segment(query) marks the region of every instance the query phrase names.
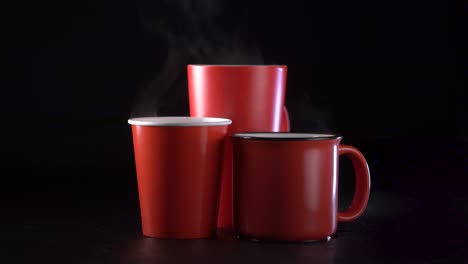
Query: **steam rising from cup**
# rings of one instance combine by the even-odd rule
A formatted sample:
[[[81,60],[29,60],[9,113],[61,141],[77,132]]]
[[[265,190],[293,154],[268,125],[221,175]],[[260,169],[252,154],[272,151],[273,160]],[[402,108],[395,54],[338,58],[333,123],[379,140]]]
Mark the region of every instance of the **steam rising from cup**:
[[[187,78],[186,65],[191,64],[245,64],[260,65],[265,64],[265,60],[254,36],[249,29],[248,4],[241,1],[203,0],[165,0],[159,1],[139,0],[139,16],[142,24],[147,30],[161,38],[165,44],[165,59],[159,71],[152,80],[141,89],[134,102],[130,117],[181,115],[189,115]],[[327,125],[331,113],[326,109],[316,107],[314,103],[303,89],[310,89],[310,84],[304,83],[302,87],[288,87],[286,102],[291,117],[292,131],[327,133],[332,132]],[[285,64],[284,61],[277,64]]]
[[[264,64],[264,60],[256,44],[248,35],[247,24],[248,20],[242,18],[242,10],[238,11],[238,16],[231,20],[226,19],[227,12],[232,13],[234,9],[243,7],[241,5],[233,6],[225,2],[217,0],[168,0],[158,1],[140,1],[139,11],[142,24],[152,32],[162,37],[167,45],[165,61],[159,73],[149,84],[142,89],[137,97],[132,110],[131,117],[167,115],[189,115],[188,106],[186,64]],[[234,20],[235,24],[228,24]]]

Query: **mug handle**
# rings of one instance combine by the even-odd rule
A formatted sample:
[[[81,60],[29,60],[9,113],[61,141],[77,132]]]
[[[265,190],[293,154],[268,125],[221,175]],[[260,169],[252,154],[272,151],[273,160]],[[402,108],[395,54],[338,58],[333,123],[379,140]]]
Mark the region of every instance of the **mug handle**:
[[[289,132],[290,130],[290,121],[288,112],[286,106],[283,106],[282,116],[281,117],[280,132]]]
[[[351,146],[347,145],[340,145],[338,151],[340,155],[345,155],[351,159],[354,170],[355,178],[355,192],[351,203],[349,207],[344,211],[338,213],[338,221],[347,222],[352,221],[358,218],[364,211],[367,206],[368,201],[370,193],[370,174],[367,162],[365,158],[361,152],[357,149]]]

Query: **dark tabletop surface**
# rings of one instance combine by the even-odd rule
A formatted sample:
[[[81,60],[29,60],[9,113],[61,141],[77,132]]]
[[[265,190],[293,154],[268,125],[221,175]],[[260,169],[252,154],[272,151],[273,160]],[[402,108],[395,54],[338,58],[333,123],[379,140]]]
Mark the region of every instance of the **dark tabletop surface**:
[[[33,263],[37,261],[59,263],[154,263],[183,261],[187,262],[200,261],[211,263],[245,261],[249,262],[310,263],[468,263],[468,192],[466,144],[454,143],[412,142],[355,142],[368,159],[372,180],[372,191],[368,207],[362,217],[352,223],[340,223],[336,236],[330,242],[308,243],[277,243],[242,241],[235,239],[231,230],[219,230],[217,239],[195,240],[162,240],[143,237],[141,233],[135,173],[133,168],[54,168],[10,169],[2,173],[3,178],[1,188],[0,263]],[[340,207],[346,207],[352,190],[345,179],[340,186]],[[340,178],[352,177],[352,173],[348,172],[344,161]]]

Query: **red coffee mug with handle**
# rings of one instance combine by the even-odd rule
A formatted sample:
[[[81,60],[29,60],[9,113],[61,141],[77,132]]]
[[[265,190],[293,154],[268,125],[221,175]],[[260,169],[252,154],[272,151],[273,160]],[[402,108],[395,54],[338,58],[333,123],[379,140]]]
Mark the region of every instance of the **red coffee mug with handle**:
[[[299,241],[312,241],[328,239],[336,232],[338,221],[351,221],[357,219],[364,211],[368,202],[370,191],[370,176],[368,166],[365,158],[360,151],[349,145],[340,145],[341,137],[336,135],[296,133],[239,133],[232,136],[234,164],[234,195],[235,229],[238,236],[258,240]],[[349,208],[342,212],[338,211],[338,163],[340,154],[351,158],[355,174],[355,193]]]
[[[229,134],[246,131],[289,132],[289,119],[287,111],[284,105],[286,90],[287,66],[281,65],[187,65],[190,111],[190,115],[195,117],[214,116],[229,118],[232,122],[228,129]],[[223,170],[218,218],[218,228],[233,228],[232,192],[232,149],[231,142],[227,140]]]

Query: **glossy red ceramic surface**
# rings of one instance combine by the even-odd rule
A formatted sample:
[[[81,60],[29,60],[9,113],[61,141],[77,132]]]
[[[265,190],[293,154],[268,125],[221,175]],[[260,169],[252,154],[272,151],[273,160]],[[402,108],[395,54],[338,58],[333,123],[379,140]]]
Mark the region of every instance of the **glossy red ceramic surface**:
[[[233,123],[229,127],[229,134],[246,131],[289,131],[289,118],[284,104],[286,89],[287,66],[217,65],[187,65],[190,108],[190,115],[199,117],[208,116],[222,117],[231,119]],[[230,141],[227,141],[219,208],[218,228],[232,228],[233,223],[232,200],[232,152]]]
[[[211,237],[215,235],[217,214],[217,206],[219,195],[224,146],[227,132],[227,126],[204,126],[176,127],[165,126],[161,127],[154,126],[132,125],[135,159],[136,165],[143,235],[150,237],[184,239]]]
[[[341,138],[337,137],[322,139],[305,140],[295,139],[250,139],[233,137],[234,163],[234,191],[235,229],[239,236],[264,240],[301,241],[325,239],[336,232],[337,221],[352,221],[362,214],[367,205],[370,188],[370,179],[368,167],[364,156],[356,149],[350,146],[340,145]],[[338,212],[337,196],[338,168],[339,155],[346,155],[352,159],[355,171],[356,188],[353,200],[348,210],[343,212]]]

